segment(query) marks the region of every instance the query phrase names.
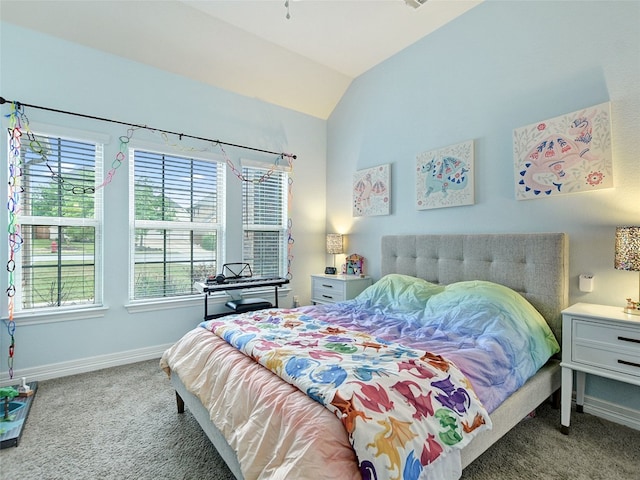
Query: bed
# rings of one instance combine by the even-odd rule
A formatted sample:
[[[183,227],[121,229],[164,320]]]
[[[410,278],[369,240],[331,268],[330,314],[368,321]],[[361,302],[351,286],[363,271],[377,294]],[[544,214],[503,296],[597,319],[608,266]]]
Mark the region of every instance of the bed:
[[[175,391],[179,413],[189,408],[237,479],[316,478],[321,470],[323,478],[349,479],[388,478],[458,478],[463,469],[561,387],[557,344],[561,344],[561,310],[567,307],[567,236],[562,233],[523,234],[427,235],[382,236],[381,243],[381,279],[355,299],[339,304],[253,312],[200,324],[165,352],[159,364],[169,373]],[[490,292],[491,302],[489,309],[524,311],[535,319],[533,329],[545,338],[548,359],[536,354],[538,364],[531,373],[513,372],[518,382],[509,375],[501,375],[485,385],[468,365],[464,373],[458,364],[473,363],[464,355],[484,349],[467,350],[464,339],[452,343],[460,346],[428,358],[424,354],[419,361],[438,367],[443,358],[448,377],[461,383],[448,384],[439,376],[444,368],[424,373],[440,394],[417,395],[412,381],[396,382],[388,392],[410,399],[414,420],[410,428],[420,429],[427,416],[419,414],[420,408],[442,413],[445,403],[455,397],[454,407],[464,402],[475,422],[453,448],[436,443],[446,437],[425,432],[425,440],[421,458],[407,447],[412,439],[400,441],[402,455],[386,452],[373,440],[364,447],[354,444],[354,424],[363,425],[362,417],[375,418],[384,403],[365,402],[372,408],[363,413],[334,393],[329,400],[323,392],[295,384],[310,361],[294,357],[287,362],[263,350],[244,350],[265,347],[274,337],[254,338],[254,323],[275,322],[280,330],[302,328],[306,338],[316,340],[311,331],[330,331],[344,341],[363,346],[354,356],[367,356],[369,371],[356,366],[357,381],[347,382],[370,393],[372,388],[359,380],[373,376],[379,387],[384,376],[370,367],[393,356],[408,355],[396,361],[413,377],[424,370],[415,368],[415,352],[425,352],[422,338],[410,341],[384,336],[396,327],[370,334],[361,325],[403,321],[407,306],[418,301],[439,302],[458,320],[464,314],[467,296],[472,307],[479,300],[467,292]],[[341,350],[331,350],[340,354],[340,365],[347,369],[352,360]],[[405,289],[412,291],[412,296],[389,296],[387,292]],[[497,384],[510,384],[513,391],[497,394]],[[445,415],[438,417],[441,428],[453,419]],[[336,365],[318,368],[324,373],[335,373]],[[286,370],[290,375],[285,382],[274,373]],[[515,344],[502,346],[510,352],[524,349]],[[397,305],[379,307],[382,297]],[[298,327],[307,318],[320,323]],[[373,360],[376,349],[388,352]],[[298,336],[290,344],[308,343]],[[486,317],[478,316],[479,323],[490,324]],[[472,422],[467,418],[463,423],[465,432]],[[482,402],[473,403],[477,390]],[[295,365],[294,373],[282,366]],[[399,383],[412,386],[401,390]],[[338,343],[331,337],[331,349]],[[355,311],[350,318],[340,316]],[[353,332],[355,340],[344,336]],[[443,389],[453,395],[442,396]],[[425,327],[420,319],[417,329]]]

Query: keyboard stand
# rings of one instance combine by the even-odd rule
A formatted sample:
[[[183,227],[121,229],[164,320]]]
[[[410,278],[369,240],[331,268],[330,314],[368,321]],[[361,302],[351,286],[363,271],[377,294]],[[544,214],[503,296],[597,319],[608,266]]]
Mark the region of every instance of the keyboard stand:
[[[241,282],[225,284],[207,284],[203,282],[195,282],[194,287],[199,291],[204,293],[204,321],[225,316],[236,313],[240,313],[274,307],[279,309],[278,300],[278,288],[289,281],[284,278],[281,282],[275,283],[271,281],[262,283],[258,281],[253,282],[249,285]],[[224,305],[232,311],[209,314],[208,309],[208,298],[211,293],[224,291],[267,287],[268,286],[273,287],[274,291],[275,305],[273,305],[265,299],[259,298],[230,300]]]
[[[271,308],[274,306],[270,302],[264,299],[260,298],[254,298],[230,300],[225,303],[225,306],[231,309],[235,313],[241,313],[263,309],[267,308]]]

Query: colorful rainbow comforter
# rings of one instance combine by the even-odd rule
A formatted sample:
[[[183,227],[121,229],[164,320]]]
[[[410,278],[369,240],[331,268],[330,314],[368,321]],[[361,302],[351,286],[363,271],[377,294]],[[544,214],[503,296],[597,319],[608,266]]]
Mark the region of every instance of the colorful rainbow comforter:
[[[245,479],[315,478],[314,470],[321,468],[325,478],[348,479],[400,479],[457,478],[455,468],[447,470],[446,458],[469,442],[475,434],[490,427],[489,413],[534,374],[559,348],[544,319],[521,296],[507,288],[487,282],[464,282],[442,287],[411,277],[389,274],[352,301],[291,309],[275,309],[230,316],[205,322],[164,354],[162,365],[174,371],[210,411],[212,420],[237,452]],[[346,451],[345,443],[355,452],[355,456]]]

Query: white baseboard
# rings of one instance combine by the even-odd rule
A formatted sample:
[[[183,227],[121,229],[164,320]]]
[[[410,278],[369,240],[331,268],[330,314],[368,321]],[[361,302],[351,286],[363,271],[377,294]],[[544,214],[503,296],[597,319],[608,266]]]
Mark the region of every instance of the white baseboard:
[[[13,380],[9,378],[8,372],[1,372],[0,381],[0,387],[17,384],[22,377],[25,377],[27,381],[39,381],[94,371],[106,368],[129,364],[152,359],[160,359],[164,351],[169,348],[172,344],[167,344],[104,355],[85,358],[71,361],[45,365],[31,368],[19,369],[14,370]]]
[[[607,420],[616,423],[627,426],[640,431],[640,411],[586,395],[584,401],[583,410],[584,412]]]

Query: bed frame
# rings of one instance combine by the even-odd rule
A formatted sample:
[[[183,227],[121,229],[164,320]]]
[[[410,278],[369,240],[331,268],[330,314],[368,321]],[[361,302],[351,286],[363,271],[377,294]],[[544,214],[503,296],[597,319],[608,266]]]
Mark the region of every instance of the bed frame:
[[[565,233],[541,233],[535,234],[410,235],[382,236],[381,274],[398,273],[419,277],[434,283],[446,284],[467,280],[487,280],[507,286],[523,295],[544,317],[561,345],[561,311],[568,306],[568,239]],[[493,423],[492,430],[482,432],[461,451],[462,468],[467,466],[539,405],[559,390],[561,384],[559,359],[554,358],[490,415]],[[196,397],[187,391],[177,375],[171,375],[171,382],[175,389],[179,413],[184,411],[185,404],[192,413],[238,480],[243,478],[236,454],[210,420],[208,412]]]

